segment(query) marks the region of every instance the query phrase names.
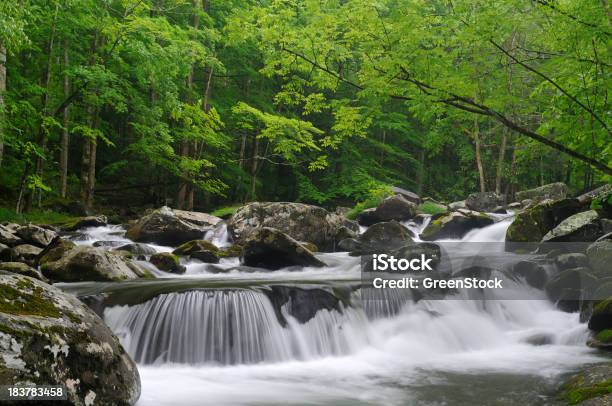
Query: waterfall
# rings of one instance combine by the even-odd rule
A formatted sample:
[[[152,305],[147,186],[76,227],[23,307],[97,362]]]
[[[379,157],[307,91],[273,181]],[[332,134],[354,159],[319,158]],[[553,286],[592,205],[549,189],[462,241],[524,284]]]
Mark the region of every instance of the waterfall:
[[[162,294],[147,302],[136,306],[116,306],[105,310],[104,317],[106,322],[116,333],[124,346],[137,362],[147,364],[168,362],[194,364],[206,363],[231,364],[248,364],[262,362],[277,362],[294,359],[312,359],[317,357],[348,354],[367,342],[360,331],[365,325],[366,319],[354,309],[345,309],[341,312],[321,310],[308,322],[300,324],[288,314],[282,313],[289,325],[282,327],[267,295],[253,290],[237,289],[233,290],[199,290],[180,293]]]

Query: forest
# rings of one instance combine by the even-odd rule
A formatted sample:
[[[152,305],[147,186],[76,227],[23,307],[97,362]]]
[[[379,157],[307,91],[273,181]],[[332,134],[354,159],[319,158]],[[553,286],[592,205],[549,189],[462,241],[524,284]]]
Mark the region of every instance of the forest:
[[[26,0],[7,0],[0,2],[0,204],[5,215],[43,209],[61,210],[76,202],[87,208],[130,210],[139,207],[163,205],[205,211],[232,207],[248,201],[295,201],[331,207],[348,206],[384,194],[389,186],[398,186],[438,200],[455,201],[472,192],[489,191],[510,196],[516,191],[557,181],[565,182],[573,193],[589,190],[612,179],[612,142],[609,98],[611,57],[612,12],[606,0]]]

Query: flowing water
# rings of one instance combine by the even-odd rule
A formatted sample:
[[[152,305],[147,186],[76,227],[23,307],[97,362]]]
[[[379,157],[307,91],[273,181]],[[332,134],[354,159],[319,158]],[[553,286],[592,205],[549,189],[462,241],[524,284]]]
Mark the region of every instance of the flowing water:
[[[585,364],[601,361],[600,355],[585,345],[588,334],[586,326],[580,323],[578,314],[560,312],[536,288],[530,291],[530,300],[513,300],[512,288],[488,300],[422,300],[416,303],[396,297],[392,293],[373,310],[360,300],[360,291],[354,289],[348,301],[334,308],[321,309],[305,323],[293,316],[288,304],[275,308],[265,287],[234,286],[222,289],[208,288],[162,293],[143,303],[108,307],[104,311],[105,321],[116,333],[126,349],[139,365],[143,388],[139,405],[406,405],[510,405],[555,404],[554,394],[563,377]],[[246,285],[281,284],[303,287],[310,283],[333,283],[337,286],[348,286],[359,278],[359,260],[344,253],[319,254],[329,266],[325,268],[289,268],[273,272],[238,267],[237,260],[225,260],[219,266],[225,271],[220,273],[208,264],[186,261],[187,273],[179,278],[234,284],[242,280]],[[503,242],[506,230],[513,219],[501,216],[494,225],[469,232],[458,243]],[[119,228],[102,227],[85,231],[86,238],[79,243],[92,244],[96,240],[127,241]],[[205,236],[217,245],[228,245],[226,228],[220,227]],[[418,235],[425,227],[429,219],[420,224],[409,222],[405,225]],[[156,251],[165,251],[171,248],[155,246]],[[454,299],[468,299],[464,292]]]

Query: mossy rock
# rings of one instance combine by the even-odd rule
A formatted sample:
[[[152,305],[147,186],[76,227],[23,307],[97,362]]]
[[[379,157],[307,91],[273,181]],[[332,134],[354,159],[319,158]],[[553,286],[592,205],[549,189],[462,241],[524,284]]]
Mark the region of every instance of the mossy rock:
[[[2,262],[0,265],[0,270],[14,273],[25,276],[31,277],[42,281],[46,281],[46,278],[37,270],[24,263],[18,262]]]
[[[589,329],[598,332],[608,329],[612,329],[612,297],[611,297],[594,305],[592,314],[588,324]]]
[[[564,220],[574,214],[579,212],[582,208],[579,202],[575,199],[563,199],[561,200],[546,200],[518,214],[508,229],[506,235],[506,241],[511,242],[539,242],[547,233]]]
[[[232,257],[240,257],[242,254],[243,250],[243,246],[239,244],[235,244],[228,247],[223,248],[219,250],[218,255],[223,258]]]
[[[185,268],[180,263],[178,256],[170,253],[156,253],[150,257],[149,262],[156,266],[160,270],[173,273],[177,273],[181,274],[185,272]]]
[[[612,363],[608,363],[591,366],[570,378],[562,387],[562,391],[559,397],[571,405],[578,404],[591,399],[601,399],[603,402],[591,402],[592,405],[607,405],[611,397],[612,389]]]
[[[67,388],[68,404],[82,406],[93,404],[91,400],[95,397],[95,405],[105,406],[116,405],[125,406],[134,404],[140,396],[140,380],[137,368],[112,332],[94,312],[73,296],[35,279],[0,271],[0,361],[0,383],[7,385],[31,384],[40,385],[60,385]]]
[[[172,253],[176,255],[189,255],[197,251],[209,251],[217,253],[220,249],[214,245],[214,244],[208,241],[204,240],[193,240],[185,243],[176,248]]]

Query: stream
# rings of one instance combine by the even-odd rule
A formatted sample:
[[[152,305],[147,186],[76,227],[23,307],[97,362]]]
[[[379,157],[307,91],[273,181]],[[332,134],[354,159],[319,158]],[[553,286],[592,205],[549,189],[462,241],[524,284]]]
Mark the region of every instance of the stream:
[[[324,268],[289,268],[271,272],[261,269],[239,267],[238,258],[224,259],[216,265],[187,260],[185,275],[168,274],[148,265],[160,279],[116,284],[88,282],[58,285],[64,289],[83,296],[109,292],[115,295],[115,302],[103,309],[104,320],[119,337],[124,347],[138,364],[142,382],[142,393],[138,405],[431,405],[515,405],[556,404],[555,394],[562,379],[585,364],[605,361],[600,354],[585,345],[588,335],[587,326],[580,323],[578,314],[559,311],[536,289],[523,289],[517,298],[512,297],[512,289],[487,300],[475,300],[459,290],[451,300],[401,301],[389,293],[387,307],[372,310],[361,301],[359,259],[344,253],[316,254],[329,265]],[[343,292],[345,298],[334,308],[322,308],[306,321],[301,321],[287,305],[275,307],[270,292],[277,286],[288,286],[292,289],[323,289],[328,292]],[[471,231],[456,243],[502,243],[512,217],[499,216],[495,224]],[[75,243],[91,245],[98,241],[128,241],[119,225],[84,229]],[[219,246],[229,245],[226,227],[222,225],[204,237]],[[427,219],[421,224],[408,222],[404,225],[417,235],[427,226]],[[157,252],[169,252],[173,248],[151,245]]]

